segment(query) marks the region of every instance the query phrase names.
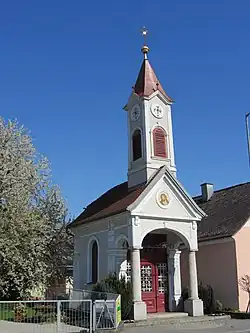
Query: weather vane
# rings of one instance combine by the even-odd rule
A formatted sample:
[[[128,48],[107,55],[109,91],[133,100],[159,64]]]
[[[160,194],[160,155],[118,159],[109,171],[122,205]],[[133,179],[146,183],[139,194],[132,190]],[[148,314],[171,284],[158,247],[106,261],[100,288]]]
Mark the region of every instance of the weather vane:
[[[142,35],[144,39],[144,43],[146,46],[147,34],[148,36],[148,31],[144,25],[141,30],[141,35]]]

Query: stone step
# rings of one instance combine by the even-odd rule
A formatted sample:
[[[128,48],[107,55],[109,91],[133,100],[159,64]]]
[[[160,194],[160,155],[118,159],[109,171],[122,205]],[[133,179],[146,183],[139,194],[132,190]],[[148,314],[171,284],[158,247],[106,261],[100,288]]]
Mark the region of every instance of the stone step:
[[[164,312],[162,313],[148,313],[147,316],[147,320],[151,320],[160,318],[164,318],[168,319],[169,318],[173,318],[188,317],[188,313],[182,312]]]
[[[228,315],[216,316],[212,316],[191,317],[184,313],[159,313],[157,314],[153,314],[149,315],[147,320],[132,322],[124,322],[124,328],[137,327],[164,326],[170,328],[181,328],[186,327],[184,328],[206,327],[217,326],[215,327],[222,326],[227,326],[232,318]]]

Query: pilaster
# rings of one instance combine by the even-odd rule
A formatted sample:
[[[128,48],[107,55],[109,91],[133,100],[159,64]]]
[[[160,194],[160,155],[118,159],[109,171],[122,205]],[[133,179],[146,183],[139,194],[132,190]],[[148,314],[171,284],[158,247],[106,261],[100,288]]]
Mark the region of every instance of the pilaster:
[[[175,249],[169,249],[168,252],[168,270],[169,292],[169,310],[172,311],[178,311],[179,309],[181,297],[181,280],[180,261],[180,257],[181,251],[177,250],[179,249],[173,248]]]

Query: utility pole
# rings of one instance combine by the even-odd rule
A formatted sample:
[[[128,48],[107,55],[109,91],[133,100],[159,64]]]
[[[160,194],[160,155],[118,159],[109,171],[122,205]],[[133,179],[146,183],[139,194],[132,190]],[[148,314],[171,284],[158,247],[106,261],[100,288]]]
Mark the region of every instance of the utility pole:
[[[250,168],[250,138],[249,125],[248,118],[250,114],[250,112],[245,115],[246,129],[247,138],[248,152],[249,166]]]

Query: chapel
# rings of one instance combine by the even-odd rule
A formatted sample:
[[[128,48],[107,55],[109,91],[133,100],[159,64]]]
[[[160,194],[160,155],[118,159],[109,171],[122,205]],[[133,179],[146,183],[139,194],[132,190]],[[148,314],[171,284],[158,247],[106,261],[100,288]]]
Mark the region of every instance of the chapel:
[[[173,100],[164,89],[155,72],[148,58],[150,48],[144,44],[142,48],[142,63],[134,86],[124,109],[127,114],[128,150],[128,158],[127,181],[110,189],[89,205],[70,225],[75,237],[75,251],[73,272],[75,289],[85,289],[106,277],[110,273],[116,272],[120,276],[124,276],[133,283],[133,294],[134,320],[146,319],[147,313],[173,311],[184,311],[193,316],[203,316],[203,303],[198,294],[198,285],[196,259],[198,249],[197,226],[206,214],[191,197],[178,180],[176,170],[172,124],[172,108]],[[182,251],[186,251],[187,274],[189,297],[184,304],[180,303],[182,289],[180,256]]]

